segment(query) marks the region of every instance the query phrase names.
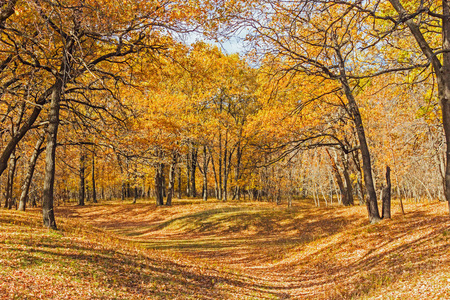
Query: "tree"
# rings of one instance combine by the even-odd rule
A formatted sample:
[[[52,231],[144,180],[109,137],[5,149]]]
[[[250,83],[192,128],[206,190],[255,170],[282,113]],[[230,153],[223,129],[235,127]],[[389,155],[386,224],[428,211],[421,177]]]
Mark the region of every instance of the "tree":
[[[368,194],[368,214],[371,222],[378,222],[380,218],[378,209],[376,193],[372,176],[372,163],[363,122],[357,100],[357,94],[360,87],[358,79],[362,76],[357,71],[361,69],[357,45],[364,42],[364,36],[360,34],[364,29],[366,18],[357,11],[351,8],[343,8],[331,5],[326,2],[316,1],[300,1],[296,2],[286,1],[264,1],[264,5],[254,13],[259,18],[246,16],[244,20],[253,31],[253,40],[261,46],[261,50],[268,60],[274,62],[273,66],[281,74],[289,74],[302,73],[322,82],[327,82],[331,88],[315,98],[319,99],[327,95],[335,95],[351,119],[359,142],[359,149],[361,153],[365,187]],[[310,99],[302,99],[299,105],[303,107]],[[345,97],[345,103],[341,96]]]
[[[45,138],[45,134],[41,134],[35,144],[32,155],[30,157],[28,165],[28,169],[22,186],[22,190],[19,202],[19,211],[25,211],[26,207],[26,204],[28,200],[29,191],[31,184],[36,165],[38,157],[44,150],[40,148],[44,142]]]
[[[79,188],[78,205],[80,206],[84,206],[85,204],[85,171],[86,167],[85,163],[86,159],[86,155],[85,150],[83,146],[81,146],[80,151],[80,156],[79,175],[79,183],[80,181]]]
[[[440,7],[434,1],[426,4],[422,1],[408,6],[409,12],[399,0],[389,0],[398,15],[391,18],[396,27],[401,24],[405,24],[416,41],[421,51],[433,68],[437,83],[439,101],[442,113],[442,122],[446,140],[445,177],[445,197],[448,203],[450,212],[450,109],[450,5],[447,0],[442,0]],[[437,20],[438,28],[436,35],[440,35],[441,44],[437,50],[435,35],[431,35],[427,29],[432,19]],[[438,14],[436,11],[442,11]]]
[[[107,81],[111,80],[115,83],[121,82],[122,75],[129,71],[129,68],[120,72],[119,68],[111,68],[111,65],[131,63],[127,58],[138,52],[143,53],[157,52],[167,47],[171,40],[167,34],[169,30],[175,31],[189,25],[189,21],[195,11],[195,7],[186,6],[176,1],[170,1],[142,3],[138,1],[131,1],[125,6],[121,3],[109,1],[107,5],[100,6],[97,2],[92,5],[76,1],[65,3],[42,2],[34,1],[21,5],[24,20],[28,18],[34,20],[31,27],[27,22],[5,23],[5,29],[15,33],[20,32],[26,41],[17,47],[25,53],[20,59],[21,64],[35,68],[47,74],[45,78],[47,82],[52,82],[51,86],[40,96],[37,104],[42,105],[50,98],[49,115],[49,123],[47,127],[46,170],[44,181],[43,212],[44,225],[51,228],[56,228],[53,210],[53,195],[55,176],[55,160],[61,103],[67,100],[69,95],[83,89],[107,89]],[[0,160],[0,171],[4,171],[5,157],[9,157],[14,147],[30,128],[40,113],[40,109],[33,111],[29,120],[18,132],[4,152]],[[84,83],[80,78],[91,79],[91,85],[79,87],[79,83]],[[30,30],[44,37],[40,40],[29,34]],[[31,52],[26,48],[35,48]],[[186,11],[179,12],[184,7]]]

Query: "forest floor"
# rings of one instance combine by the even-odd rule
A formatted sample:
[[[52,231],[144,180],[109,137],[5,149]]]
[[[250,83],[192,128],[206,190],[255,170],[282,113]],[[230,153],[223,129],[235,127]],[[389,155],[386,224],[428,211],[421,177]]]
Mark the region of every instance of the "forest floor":
[[[62,206],[55,209],[59,231],[53,231],[42,228],[39,210],[32,209],[25,213],[0,209],[0,299],[450,299],[450,221],[446,203],[405,204],[405,216],[399,212],[398,205],[394,203],[393,218],[374,225],[368,224],[366,207],[315,207],[307,201],[299,201],[291,208],[270,203],[252,202],[228,202],[189,200],[177,200],[172,207],[156,207],[153,203],[110,202],[84,206]]]

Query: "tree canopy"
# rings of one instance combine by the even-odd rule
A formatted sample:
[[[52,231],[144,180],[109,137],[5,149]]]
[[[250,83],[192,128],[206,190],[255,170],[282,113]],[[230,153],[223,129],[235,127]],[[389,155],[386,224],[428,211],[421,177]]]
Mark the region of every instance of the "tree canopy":
[[[39,0],[9,1],[0,5],[0,144],[0,173],[4,186],[5,206],[10,208],[20,200],[20,209],[25,210],[26,202],[42,204],[44,226],[57,229],[53,204],[76,199],[81,206],[88,200],[154,196],[158,205],[171,205],[173,196],[212,197],[225,201],[244,198],[291,203],[293,198],[311,197],[316,204],[338,202],[344,205],[367,204],[369,221],[376,223],[381,219],[378,204],[387,186],[394,197],[450,201],[450,101],[449,7],[447,1],[341,1],[203,0],[189,1],[167,0],[159,1]],[[226,54],[215,44],[234,36],[242,37],[248,53]],[[199,38],[195,43],[183,42],[193,36]],[[385,177],[386,169],[392,170],[392,180]]]

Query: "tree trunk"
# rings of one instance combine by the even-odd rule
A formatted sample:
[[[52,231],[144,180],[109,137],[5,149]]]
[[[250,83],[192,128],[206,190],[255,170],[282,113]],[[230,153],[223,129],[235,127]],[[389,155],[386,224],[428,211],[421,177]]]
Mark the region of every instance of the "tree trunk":
[[[190,156],[191,158],[191,152],[189,148],[187,155],[186,153],[186,193],[187,197],[191,197],[192,196],[191,189],[191,168],[192,166]]]
[[[240,183],[239,181],[241,176],[240,171],[241,166],[242,154],[241,142],[239,141],[238,143],[236,157],[236,164],[235,183],[236,184],[235,191],[235,197],[239,202],[241,195],[241,190]],[[241,134],[240,132],[239,139],[241,139]]]
[[[134,204],[136,204],[138,195],[138,189],[136,184],[134,187],[133,203]]]
[[[169,181],[167,197],[166,204],[167,206],[171,206],[172,204],[172,200],[174,193],[175,174],[175,170],[177,161],[176,153],[173,154],[172,162],[170,166],[169,173]]]
[[[227,201],[228,199],[228,179],[231,168],[231,159],[232,153],[233,152],[228,149],[228,128],[226,131],[224,144],[223,159],[223,190],[222,195],[223,201]]]
[[[390,172],[390,168],[388,165],[386,168],[386,186],[382,191],[382,218],[384,219],[391,218],[391,185]]]
[[[215,195],[216,199],[220,200],[218,181],[218,178],[215,165],[214,158],[213,154],[210,147],[208,147],[208,151],[210,155],[211,163],[214,177],[215,187]]]
[[[207,201],[208,197],[208,190],[207,175],[209,160],[207,153],[207,148],[205,144],[203,147],[203,201]]]
[[[85,204],[85,158],[86,160],[84,148],[85,147],[81,146],[80,162],[79,177],[79,188],[78,205],[80,206],[84,206]]]
[[[443,47],[443,64],[441,69],[435,69],[435,73],[439,73],[441,76],[437,75],[440,103],[442,114],[442,120],[444,129],[446,144],[446,165],[445,180],[446,184],[445,189],[445,197],[448,203],[449,213],[450,215],[450,52],[450,8],[447,0],[443,0],[443,12],[444,16],[442,21]],[[434,59],[436,60],[436,55]]]
[[[129,175],[127,171],[127,175],[126,190],[126,197],[129,198],[131,197],[131,185]]]
[[[343,171],[343,173],[346,185],[346,198],[349,206],[350,205],[354,205],[353,190],[352,184],[349,173],[349,168],[348,155],[344,153],[342,153]]]
[[[198,150],[196,146],[193,146],[192,148],[191,161],[191,183],[192,197],[197,197],[196,184],[196,174],[197,162]]]
[[[368,198],[369,218],[371,223],[375,223],[380,221],[380,217],[378,208],[376,192],[374,186],[372,174],[372,168],[370,154],[365,135],[365,133],[360,113],[355,100],[348,85],[345,85],[346,92],[348,97],[349,101],[357,132],[360,146],[360,150],[362,155],[362,165],[364,173],[364,181],[366,190],[368,194]]]
[[[96,188],[95,171],[95,153],[93,150],[92,155],[92,168],[91,172],[92,190],[92,197],[93,203],[98,203],[97,198]]]
[[[163,198],[167,197],[166,181],[166,177],[164,176],[164,172],[162,171],[163,172],[162,175],[162,188]],[[165,167],[165,165],[162,166]]]
[[[223,165],[222,146],[222,138],[220,130],[219,132],[219,144],[218,167],[218,198],[219,200],[223,200],[223,184],[222,169]]]
[[[4,148],[0,156],[0,177],[7,167],[8,161],[12,152],[13,152],[17,145],[31,128],[38,117],[41,111],[43,106],[46,102],[47,98],[51,95],[53,90],[55,89],[55,85],[46,90],[40,97],[34,106],[33,110],[28,118],[14,135]]]
[[[39,156],[42,151],[40,149],[45,139],[45,134],[42,134],[36,143],[31,157],[30,158],[28,166],[28,170],[26,174],[24,182],[22,186],[22,190],[19,202],[19,210],[21,211],[25,211],[26,209],[26,203],[28,199],[29,191],[33,176],[35,169],[36,163]]]
[[[8,174],[7,172],[5,190],[5,201],[4,208],[8,208],[11,201],[10,199],[11,197],[10,188],[11,184],[10,181],[11,165],[11,157],[14,155],[12,154],[16,151],[13,151],[10,156],[9,159],[10,160]]]
[[[225,145],[223,159],[223,181],[222,179],[223,184],[222,199],[225,203],[228,199],[228,193],[227,188],[228,190],[227,182],[228,184],[227,163],[227,144],[225,141]]]
[[[160,206],[164,205],[163,184],[164,168],[164,164],[162,163],[157,163],[157,164],[155,172],[155,186],[156,202],[156,206]]]
[[[178,199],[181,199],[182,195],[181,189],[182,189],[181,173],[181,167],[178,167]]]
[[[381,220],[378,209],[377,198],[372,175],[372,169],[370,153],[366,139],[365,132],[359,108],[351,90],[346,74],[344,61],[339,50],[335,49],[337,54],[340,66],[340,81],[348,102],[349,110],[354,123],[358,138],[363,162],[362,165],[364,173],[364,181],[368,196],[369,203],[368,204],[368,209],[369,219],[371,223],[375,223]]]
[[[63,81],[62,77],[65,72],[63,71],[58,75],[51,97],[49,116],[49,123],[47,129],[47,140],[45,164],[45,169],[43,193],[43,201],[42,205],[43,215],[43,222],[44,226],[53,229],[57,229],[54,213],[54,192],[55,170],[55,156],[57,144],[57,135],[59,123],[59,115],[61,95],[63,87]]]
[[[126,194],[125,183],[123,179],[122,178],[121,189],[121,200],[124,201],[125,199],[125,192]]]
[[[13,190],[15,173],[18,159],[15,154],[15,150],[11,153],[10,160],[7,182],[6,193],[6,201],[5,205],[8,209],[12,209],[13,205],[15,205],[15,200],[13,194]]]

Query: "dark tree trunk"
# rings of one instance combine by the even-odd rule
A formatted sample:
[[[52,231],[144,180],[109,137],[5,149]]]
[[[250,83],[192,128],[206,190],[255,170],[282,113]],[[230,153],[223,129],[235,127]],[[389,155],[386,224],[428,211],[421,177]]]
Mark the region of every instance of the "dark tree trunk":
[[[134,204],[136,204],[137,203],[138,191],[137,185],[135,185],[134,188],[133,203]]]
[[[224,144],[223,157],[223,169],[222,174],[223,172],[223,178],[222,183],[223,181],[222,200],[227,202],[228,198],[228,170],[229,172],[228,159],[229,152],[228,145],[228,128],[226,131]],[[231,152],[230,155],[231,157]]]
[[[182,189],[181,168],[182,167],[178,167],[178,199],[181,199],[182,195],[181,189]]]
[[[224,201],[227,201],[228,197],[228,183],[231,172],[232,162],[232,157],[234,152],[234,148],[233,150],[228,149],[228,143],[226,140],[225,147],[226,145],[225,151],[226,149],[224,156],[224,189],[223,193],[224,197],[223,196]],[[228,134],[227,136],[227,141],[228,139]]]
[[[164,169],[164,164],[162,163],[158,163],[156,167],[155,174],[155,187],[156,201],[156,205],[160,206],[164,205],[163,185]]]
[[[164,171],[163,171],[162,175],[161,179],[162,177],[162,188],[163,198],[167,197],[166,181],[166,177],[164,175]],[[165,167],[165,165],[162,166]]]
[[[11,154],[14,150],[18,144],[33,125],[40,113],[44,104],[45,104],[47,99],[51,94],[55,87],[56,86],[52,86],[43,93],[34,106],[33,110],[28,118],[14,135],[4,148],[0,156],[0,174],[1,176],[7,167],[9,158]]]
[[[80,160],[79,179],[79,186],[78,205],[80,206],[84,206],[85,204],[85,161],[86,157],[85,156],[85,152],[82,145]]]
[[[437,75],[438,81],[438,87],[441,110],[442,110],[442,120],[444,129],[446,144],[446,160],[445,183],[446,181],[445,190],[445,197],[448,203],[449,213],[450,215],[450,51],[450,5],[447,0],[443,0],[443,13],[445,17],[442,18],[443,50],[444,50],[442,54],[443,58],[442,69],[435,69],[435,73],[439,73],[440,76]],[[434,56],[434,60],[437,60],[436,56]]]
[[[131,185],[130,181],[129,176],[127,176],[126,191],[126,198],[130,198],[131,196]]]
[[[236,159],[236,165],[235,184],[236,184],[235,191],[235,195],[234,197],[238,200],[240,200],[241,196],[241,189],[239,181],[241,176],[240,171],[241,166],[242,154],[241,142],[239,141],[237,148]]]
[[[91,172],[92,190],[92,197],[93,203],[98,203],[97,198],[96,188],[95,171],[95,153],[93,150],[92,155],[92,168]]]
[[[372,175],[372,168],[370,154],[365,135],[365,133],[360,113],[355,100],[354,99],[349,86],[344,84],[347,96],[347,99],[352,99],[349,102],[355,124],[360,145],[360,149],[362,156],[363,161],[362,165],[364,173],[364,181],[366,190],[368,194],[368,198],[369,218],[371,223],[375,223],[381,220],[378,209],[377,198]]]
[[[191,161],[191,183],[192,197],[197,197],[196,184],[196,174],[197,162],[198,150],[196,146],[193,146],[192,148]]]
[[[33,208],[37,207],[36,197],[37,196],[33,195],[31,201],[31,207],[35,207]]]
[[[207,148],[205,144],[203,147],[203,201],[207,201],[208,197],[208,190],[207,175],[209,160],[207,153]]]
[[[223,200],[223,176],[222,178],[223,172],[222,173],[223,166],[222,145],[222,136],[220,130],[219,132],[219,144],[218,167],[218,198],[219,200]]]
[[[85,198],[88,203],[90,200],[90,191],[88,181],[87,179],[85,182]]]
[[[45,139],[45,134],[42,134],[36,143],[31,157],[30,158],[28,166],[28,170],[21,190],[22,190],[19,203],[19,210],[21,211],[25,211],[26,209],[26,204],[28,199],[29,191],[36,165],[37,160],[41,152],[41,147]]]
[[[125,195],[126,191],[125,187],[125,183],[122,178],[121,189],[121,195],[120,193],[121,197],[121,200],[124,201],[125,199]]]
[[[388,165],[386,168],[386,186],[382,191],[382,218],[385,219],[390,219],[391,217],[391,185],[390,172],[390,168]]]
[[[186,156],[186,193],[187,197],[191,197],[192,196],[191,187],[191,166],[192,168],[191,159],[191,152],[189,148],[187,155]]]
[[[212,154],[211,148],[208,147],[208,151],[210,155],[212,169],[213,171],[215,187],[215,195],[216,199],[220,200],[218,181],[218,178],[215,165],[213,153]]]
[[[167,197],[166,204],[167,206],[171,206],[174,193],[175,174],[175,170],[177,161],[177,157],[175,152],[173,155],[172,162],[170,166],[169,175],[169,181]]]
[[[372,174],[372,169],[370,153],[367,142],[364,128],[359,108],[353,94],[347,79],[344,60],[340,53],[339,49],[335,49],[339,62],[340,70],[340,79],[341,85],[348,101],[349,111],[353,120],[359,142],[361,155],[362,155],[362,166],[364,173],[364,181],[368,196],[368,209],[369,219],[371,223],[375,223],[381,220],[378,208],[376,191],[375,190]]]
[[[10,186],[11,187],[10,177],[11,171],[11,165],[12,167],[11,158],[12,158],[15,151],[13,151],[10,156],[9,159],[10,160],[9,167],[6,179],[5,192],[5,201],[4,208],[8,208],[9,207],[9,203],[13,200],[9,199],[11,198]]]
[[[11,154],[10,159],[7,182],[6,191],[6,201],[5,205],[8,209],[12,209],[13,205],[15,205],[15,200],[13,194],[14,179],[15,175],[16,167],[18,158],[16,157],[15,152],[14,150]]]
[[[58,75],[51,97],[49,116],[49,123],[47,129],[47,140],[45,164],[45,169],[43,193],[43,201],[42,205],[43,215],[43,222],[44,226],[53,229],[57,229],[54,213],[54,192],[55,170],[55,156],[57,144],[57,135],[59,123],[59,115],[61,95],[63,87],[63,81],[62,77],[65,72],[65,70]]]
[[[228,195],[227,191],[228,187],[227,185],[228,181],[227,166],[227,144],[225,141],[225,146],[223,158],[223,170],[222,189],[223,187],[222,194],[222,200],[226,202],[228,199]]]

